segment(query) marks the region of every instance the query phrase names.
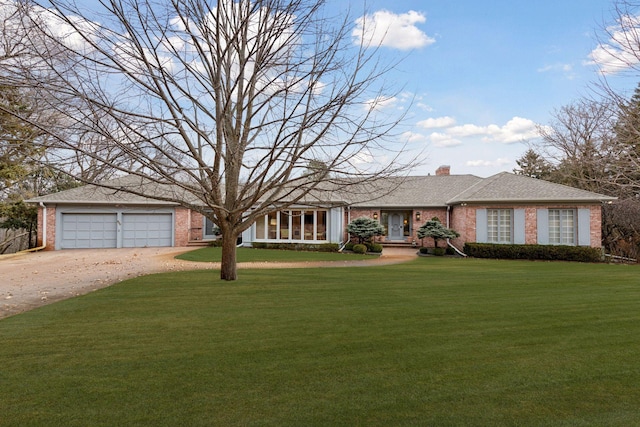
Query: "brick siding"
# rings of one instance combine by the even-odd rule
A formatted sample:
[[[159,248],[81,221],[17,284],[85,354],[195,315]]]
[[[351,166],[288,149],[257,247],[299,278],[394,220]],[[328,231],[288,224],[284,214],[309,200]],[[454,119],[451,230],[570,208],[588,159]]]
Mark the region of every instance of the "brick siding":
[[[472,206],[457,206],[452,209],[451,227],[461,234],[460,238],[451,241],[457,248],[462,248],[466,242],[476,242],[476,209],[525,209],[525,244],[537,244],[537,238],[538,234],[537,225],[537,210],[542,208],[547,209],[579,209],[586,208],[590,209],[590,247],[600,248],[602,244],[601,227],[602,209],[600,205],[512,205],[508,206],[502,205],[476,205]]]
[[[178,247],[182,247],[186,246],[190,239],[191,221],[192,217],[191,212],[189,209],[182,207],[175,207],[175,223],[174,246]]]
[[[43,250],[55,250],[55,232],[56,206],[47,206],[46,209],[47,213],[46,224],[47,224],[46,245]],[[38,206],[37,233],[37,247],[42,246],[44,241],[43,238],[43,233],[44,229],[43,224],[44,216],[43,208],[40,206]]]

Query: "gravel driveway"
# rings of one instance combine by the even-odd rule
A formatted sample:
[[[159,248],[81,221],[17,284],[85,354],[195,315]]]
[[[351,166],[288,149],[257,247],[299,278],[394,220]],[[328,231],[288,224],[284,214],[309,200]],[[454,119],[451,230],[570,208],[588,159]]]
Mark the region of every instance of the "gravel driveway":
[[[84,294],[133,277],[160,272],[200,269],[219,269],[219,263],[206,263],[177,260],[175,256],[195,248],[161,248],[101,249],[48,251],[0,257],[0,318],[26,311],[46,304]],[[364,261],[348,261],[325,263],[259,263],[239,264],[238,268],[292,268],[361,266],[399,263],[416,256],[415,249],[405,249],[385,248],[382,257]]]

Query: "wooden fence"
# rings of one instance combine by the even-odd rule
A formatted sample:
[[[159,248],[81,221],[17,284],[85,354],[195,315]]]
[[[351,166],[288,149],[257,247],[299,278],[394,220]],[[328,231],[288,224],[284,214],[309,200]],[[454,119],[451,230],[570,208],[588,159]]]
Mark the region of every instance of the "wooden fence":
[[[24,229],[19,230],[3,229],[0,228],[0,254],[6,254],[13,253],[30,248],[29,235],[28,230]],[[35,239],[35,233],[33,233],[32,239]],[[30,242],[33,244],[36,242]]]

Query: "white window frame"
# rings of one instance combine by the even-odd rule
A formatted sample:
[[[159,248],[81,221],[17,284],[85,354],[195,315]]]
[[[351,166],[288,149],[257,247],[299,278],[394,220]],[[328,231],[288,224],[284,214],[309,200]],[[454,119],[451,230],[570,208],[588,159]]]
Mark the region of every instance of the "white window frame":
[[[562,245],[575,246],[577,243],[577,213],[575,209],[549,209],[548,212],[549,240],[549,244],[554,245]]]
[[[487,209],[487,243],[504,244],[512,244],[514,235],[513,230],[513,222],[514,220],[513,209]]]
[[[254,224],[255,234],[255,241],[304,242],[326,242],[328,236],[330,215],[328,209],[300,209],[289,209],[272,213],[263,217],[257,218],[256,223]],[[310,231],[311,239],[306,239],[305,228],[305,217],[310,214],[313,214],[313,219],[312,228]],[[319,239],[319,233],[320,229],[318,220],[323,211],[325,220],[324,229],[324,238]],[[294,230],[293,223],[296,220],[300,221],[298,225],[300,229],[300,238],[294,238],[293,234]],[[257,234],[259,228],[255,225],[261,222],[265,226],[260,228],[267,234],[261,236]],[[294,216],[291,212],[299,212],[300,216]],[[285,226],[285,233],[282,233],[282,226]]]

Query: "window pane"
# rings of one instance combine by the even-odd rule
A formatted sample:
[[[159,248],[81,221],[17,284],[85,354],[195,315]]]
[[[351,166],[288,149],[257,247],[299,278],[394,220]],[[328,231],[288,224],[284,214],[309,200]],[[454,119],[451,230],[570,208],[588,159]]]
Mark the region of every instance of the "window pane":
[[[511,210],[499,210],[499,239],[500,243],[511,243]]]
[[[314,211],[305,211],[303,219],[304,219],[304,233],[303,240],[314,240]]]
[[[278,214],[277,212],[273,212],[268,215],[268,238],[271,239],[277,239],[277,218]]]
[[[560,244],[561,240],[560,235],[560,210],[549,210],[549,244]]]
[[[327,211],[317,211],[317,240],[326,240],[327,218]]]
[[[280,239],[284,239],[286,240],[290,239],[289,226],[289,220],[290,216],[289,211],[281,211],[280,214]]]
[[[561,240],[562,244],[569,245],[575,245],[575,239],[574,210],[563,210],[561,213]]]
[[[266,217],[262,216],[264,217],[259,217],[256,221],[256,239],[265,239],[265,233],[266,229],[265,227]]]
[[[292,211],[291,215],[292,225],[292,239],[297,240],[301,240],[302,238],[301,232],[302,226],[301,228],[302,220],[302,212],[300,211]]]
[[[494,243],[498,243],[498,215],[497,210],[487,210],[487,234],[488,242]]]
[[[381,212],[380,219],[379,223],[383,226],[384,230],[384,235],[387,236],[389,235],[388,223],[389,221],[389,213],[387,212]]]
[[[411,212],[403,212],[403,236],[407,237],[408,236],[410,235],[410,224]]]

